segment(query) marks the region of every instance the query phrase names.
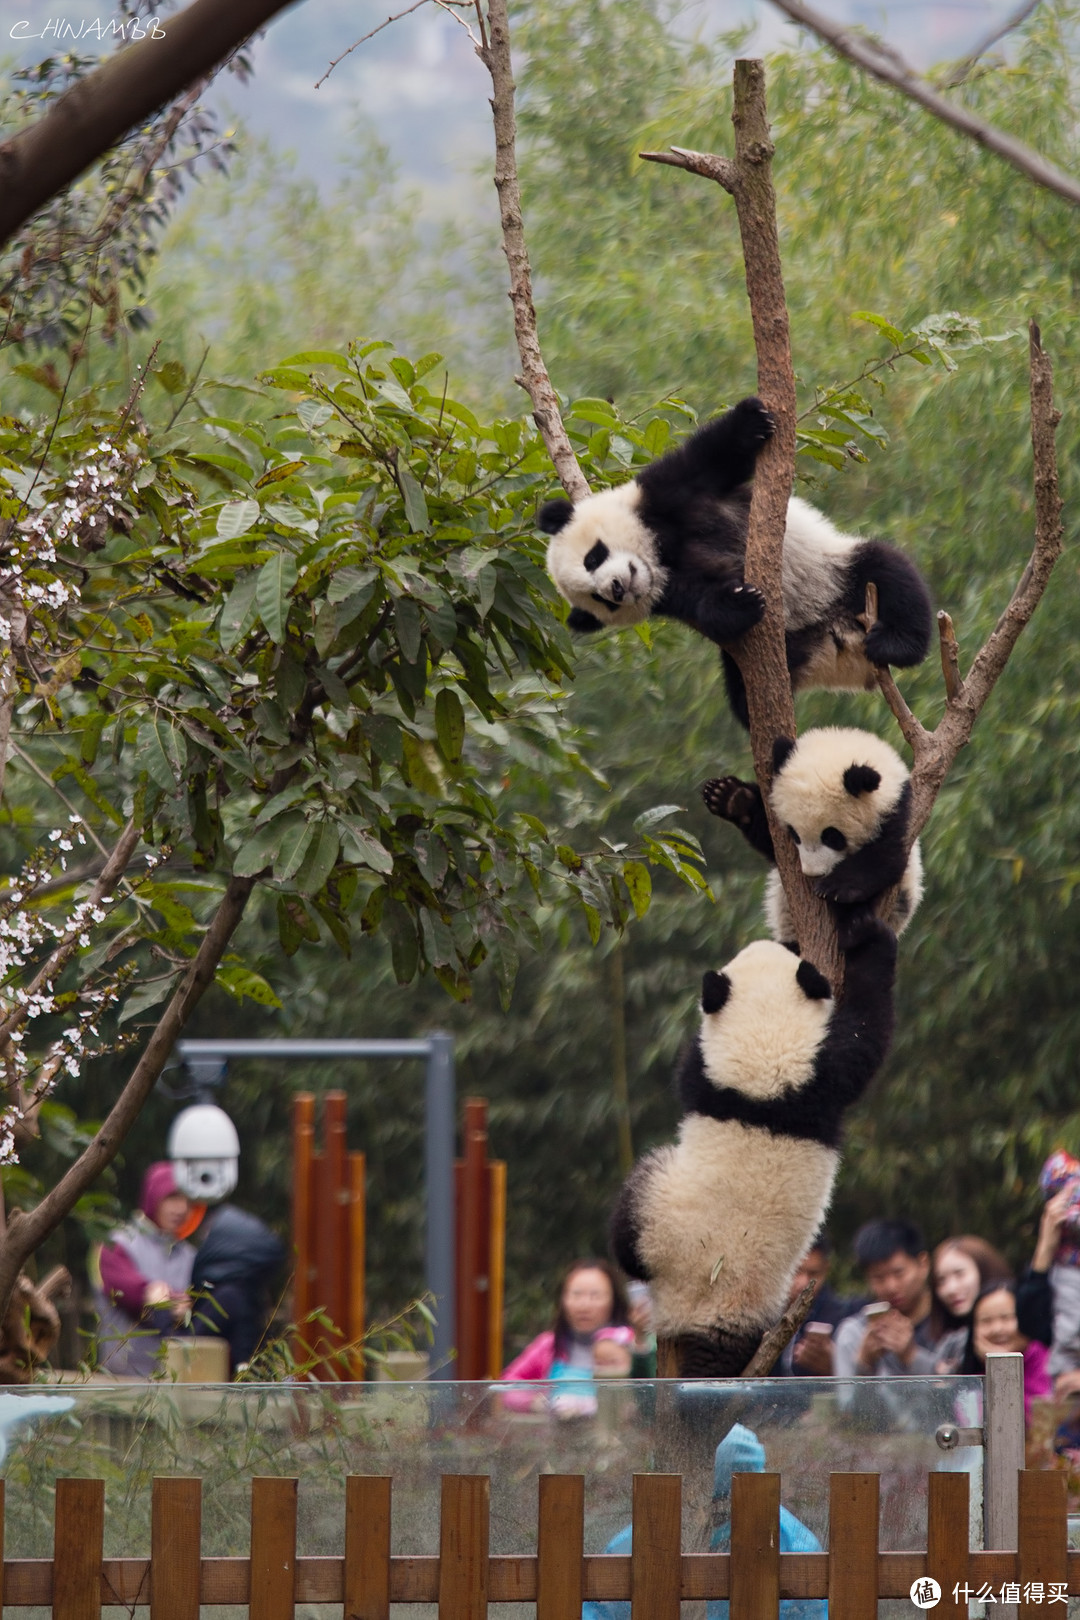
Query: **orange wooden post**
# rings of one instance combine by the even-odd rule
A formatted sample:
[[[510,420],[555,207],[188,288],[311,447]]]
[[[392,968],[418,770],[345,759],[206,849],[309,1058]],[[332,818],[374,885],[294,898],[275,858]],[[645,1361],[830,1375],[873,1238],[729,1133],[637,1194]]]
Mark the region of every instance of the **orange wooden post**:
[[[53,1569],[53,1620],[100,1620],[101,1610],[105,1494],[103,1480],[62,1478],[56,1482]]]
[[[681,1612],[681,1504],[682,1478],[678,1475],[650,1475],[634,1474],[632,1484],[632,1587],[631,1620],[679,1620]]]
[[[301,1093],[294,1096],[292,1117],[293,1163],[293,1206],[292,1210],[294,1265],[293,1319],[299,1326],[294,1353],[298,1362],[305,1362],[310,1352],[311,1331],[302,1326],[312,1309],[312,1287],[315,1280],[312,1214],[312,1188],[315,1097],[309,1093]]]
[[[1064,1472],[1023,1470],[1019,1475],[1019,1566],[1020,1602],[1018,1614],[1025,1617],[1046,1612],[1050,1585],[1058,1584],[1068,1593],[1069,1565],[1067,1506],[1067,1478]],[[1030,1601],[1030,1587],[1034,1585],[1043,1587],[1042,1602]]]
[[[474,1476],[442,1476],[438,1610],[439,1620],[488,1620],[488,1580],[490,1481],[486,1475]]]
[[[293,1620],[296,1590],[297,1478],[255,1477],[251,1483],[251,1519],[249,1620]]]
[[[504,1365],[503,1324],[505,1293],[505,1257],[507,1190],[507,1167],[504,1161],[489,1161],[489,1206],[487,1320],[487,1378],[498,1379]]]
[[[474,1381],[485,1376],[487,1357],[487,1218],[488,1186],[487,1151],[487,1104],[485,1099],[469,1098],[465,1102],[463,1136],[464,1157],[456,1166],[457,1214],[456,1250],[457,1256],[457,1347],[456,1378]]]
[[[828,1590],[829,1620],[877,1620],[877,1564],[879,1513],[879,1476],[875,1474],[853,1473],[830,1475],[830,1492]]]
[[[780,1557],[779,1540],[780,1475],[776,1474],[743,1473],[734,1475],[732,1481],[732,1510],[730,1551],[730,1620],[775,1620],[778,1614]]]
[[[318,1281],[316,1308],[321,1308],[333,1325],[320,1330],[320,1343],[326,1356],[331,1358],[342,1342],[346,1320],[345,1301],[345,1275],[346,1257],[342,1240],[348,1217],[347,1205],[342,1203],[342,1192],[347,1196],[345,1133],[346,1095],[338,1090],[326,1093],[323,1102],[323,1146],[314,1195],[316,1218],[316,1250]],[[341,1363],[331,1359],[319,1369],[321,1376],[331,1379],[342,1377]]]
[[[927,1573],[938,1582],[942,1589],[938,1613],[951,1615],[960,1620],[968,1614],[968,1602],[961,1592],[968,1583],[970,1530],[969,1523],[969,1476],[965,1473],[935,1473],[929,1475],[927,1554]]]
[[[154,1479],[152,1489],[150,1594],[150,1620],[200,1620],[202,1480],[197,1478],[159,1478]]]
[[[364,1153],[353,1152],[348,1154],[348,1246],[347,1334],[350,1343],[357,1345],[363,1338],[366,1324],[365,1307],[366,1272],[366,1162]],[[364,1377],[365,1359],[362,1350],[355,1350],[351,1358],[352,1378],[359,1380]]]
[[[344,1620],[390,1620],[391,1520],[392,1480],[387,1476],[366,1477],[351,1476],[346,1481],[345,1563],[344,1574]]]

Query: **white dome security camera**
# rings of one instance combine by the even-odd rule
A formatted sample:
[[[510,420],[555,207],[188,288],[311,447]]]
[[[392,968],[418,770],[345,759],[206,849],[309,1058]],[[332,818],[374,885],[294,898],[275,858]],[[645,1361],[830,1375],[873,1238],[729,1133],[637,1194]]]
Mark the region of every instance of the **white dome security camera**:
[[[173,1164],[177,1185],[184,1194],[199,1203],[218,1201],[226,1197],[235,1189],[238,1177],[239,1140],[235,1127],[226,1113],[215,1105],[202,1103],[187,1108],[174,1120],[168,1136],[167,1153]]]

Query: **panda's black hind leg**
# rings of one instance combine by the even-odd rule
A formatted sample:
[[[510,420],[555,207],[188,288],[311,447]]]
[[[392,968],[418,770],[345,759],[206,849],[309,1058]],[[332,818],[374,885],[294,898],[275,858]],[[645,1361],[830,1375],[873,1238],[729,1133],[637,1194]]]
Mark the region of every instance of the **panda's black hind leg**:
[[[737,1378],[746,1368],[761,1343],[763,1330],[739,1330],[721,1325],[711,1331],[689,1333],[678,1336],[676,1343],[680,1375],[687,1378]]]
[[[730,822],[739,829],[753,849],[770,861],[774,860],[774,849],[761,793],[756,783],[747,783],[733,775],[707,781],[702,788],[703,801],[711,813]]]
[[[722,649],[721,658],[726,690],[730,707],[736,719],[745,730],[750,731],[747,693],[741,672],[736,662],[726,650]]]

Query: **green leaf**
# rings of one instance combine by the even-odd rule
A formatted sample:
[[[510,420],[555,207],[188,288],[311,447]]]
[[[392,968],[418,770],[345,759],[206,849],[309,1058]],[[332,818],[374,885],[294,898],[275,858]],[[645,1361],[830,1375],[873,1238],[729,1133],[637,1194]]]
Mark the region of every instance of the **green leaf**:
[[[430,521],[425,497],[422,489],[407,462],[402,458],[398,464],[397,470],[398,480],[404,502],[406,518],[412,533],[427,533],[430,527]]]
[[[175,794],[187,760],[187,746],[183,732],[169,721],[155,715],[139,727],[138,762],[154,782],[168,793]]]
[[[379,570],[373,567],[357,567],[347,566],[335,571],[326,592],[326,600],[330,603],[342,602],[360,592],[378,578]]]
[[[279,645],[284,642],[289,603],[288,597],[297,580],[298,571],[295,556],[283,550],[278,552],[258,571],[255,598],[260,618],[272,640]]]
[[[638,861],[631,861],[624,864],[622,874],[638,919],[645,916],[650,906],[652,887],[650,874],[646,866]]]
[[[117,1019],[118,1026],[122,1026],[150,1008],[156,1006],[168,996],[176,986],[179,970],[176,974],[138,985],[124,1001],[123,1008]]]
[[[400,984],[410,984],[416,974],[419,963],[419,942],[412,918],[404,906],[392,897],[388,897],[383,905],[381,925],[390,941],[392,964],[395,977]]]
[[[293,881],[297,890],[302,894],[309,896],[316,894],[323,888],[336,863],[340,847],[339,833],[334,825],[327,819],[313,823],[313,837],[306,856]]]
[[[422,627],[418,605],[411,597],[403,596],[398,599],[395,605],[395,632],[403,656],[409,664],[416,664],[419,653],[422,639]]]
[[[233,871],[236,876],[255,876],[271,865],[279,849],[287,824],[283,817],[259,827],[241,847],[234,858]],[[298,813],[288,820],[290,825],[304,826],[303,818]]]
[[[451,763],[456,763],[460,760],[465,736],[466,726],[463,707],[456,691],[451,688],[443,688],[437,695],[435,705],[435,721],[439,745],[444,757]]]
[[[392,872],[394,863],[393,855],[373,834],[353,817],[341,816],[340,823],[344,836],[346,856],[384,875]]]
[[[437,765],[437,757],[432,746],[407,731],[402,731],[401,736],[404,758],[404,766],[409,782],[420,791],[432,797],[442,797],[443,784]]]
[[[581,906],[585,915],[590,941],[595,946],[599,941],[602,930],[602,918],[598,910],[585,900],[579,897]]]
[[[666,804],[653,807],[640,814],[633,822],[634,829],[639,832],[643,832],[655,826],[668,816],[686,808],[675,804]]]
[[[254,621],[256,609],[255,596],[260,573],[252,571],[240,577],[222,607],[219,623],[218,639],[224,652],[230,652]]]
[[[290,817],[282,835],[274,862],[274,877],[279,882],[285,883],[292,879],[302,866],[316,837],[316,824],[298,817],[294,820]]]
[[[280,1008],[282,1003],[265,978],[239,961],[232,959],[227,959],[218,965],[215,975],[215,982],[237,1001],[249,999],[263,1006]]]
[[[277,912],[279,939],[284,953],[289,957],[293,956],[303,941],[318,943],[320,936],[318,926],[308,913],[303,901],[297,897],[283,895],[278,897]]]
[[[224,539],[233,539],[249,531],[258,520],[260,513],[259,503],[251,499],[231,501],[222,506],[219,512],[216,527],[217,536]]]

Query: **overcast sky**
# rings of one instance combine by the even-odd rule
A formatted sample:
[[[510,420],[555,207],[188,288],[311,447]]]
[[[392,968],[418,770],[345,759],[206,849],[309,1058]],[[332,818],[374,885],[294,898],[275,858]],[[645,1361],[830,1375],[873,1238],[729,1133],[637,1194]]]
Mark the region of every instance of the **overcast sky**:
[[[348,141],[350,124],[359,111],[389,148],[403,178],[421,185],[433,214],[447,211],[472,190],[460,182],[489,156],[491,137],[487,78],[464,31],[446,14],[429,5],[387,28],[346,57],[319,90],[314,87],[332,59],[408,0],[306,0],[274,21],[254,48],[255,76],[245,87],[229,76],[213,91],[214,100],[276,146],[294,151],[304,170],[319,182],[331,178]],[[1010,9],[1015,0],[892,0],[884,7],[867,0],[818,0],[833,18],[863,23],[881,33],[920,66],[962,54]],[[0,0],[0,50],[25,61],[38,59],[54,46],[58,22],[84,32],[98,19],[105,25],[113,14],[93,0]],[[750,21],[757,26],[752,48],[776,44],[784,30],[767,0],[698,0],[686,10],[686,32],[717,33]],[[74,49],[69,37],[60,48]]]

